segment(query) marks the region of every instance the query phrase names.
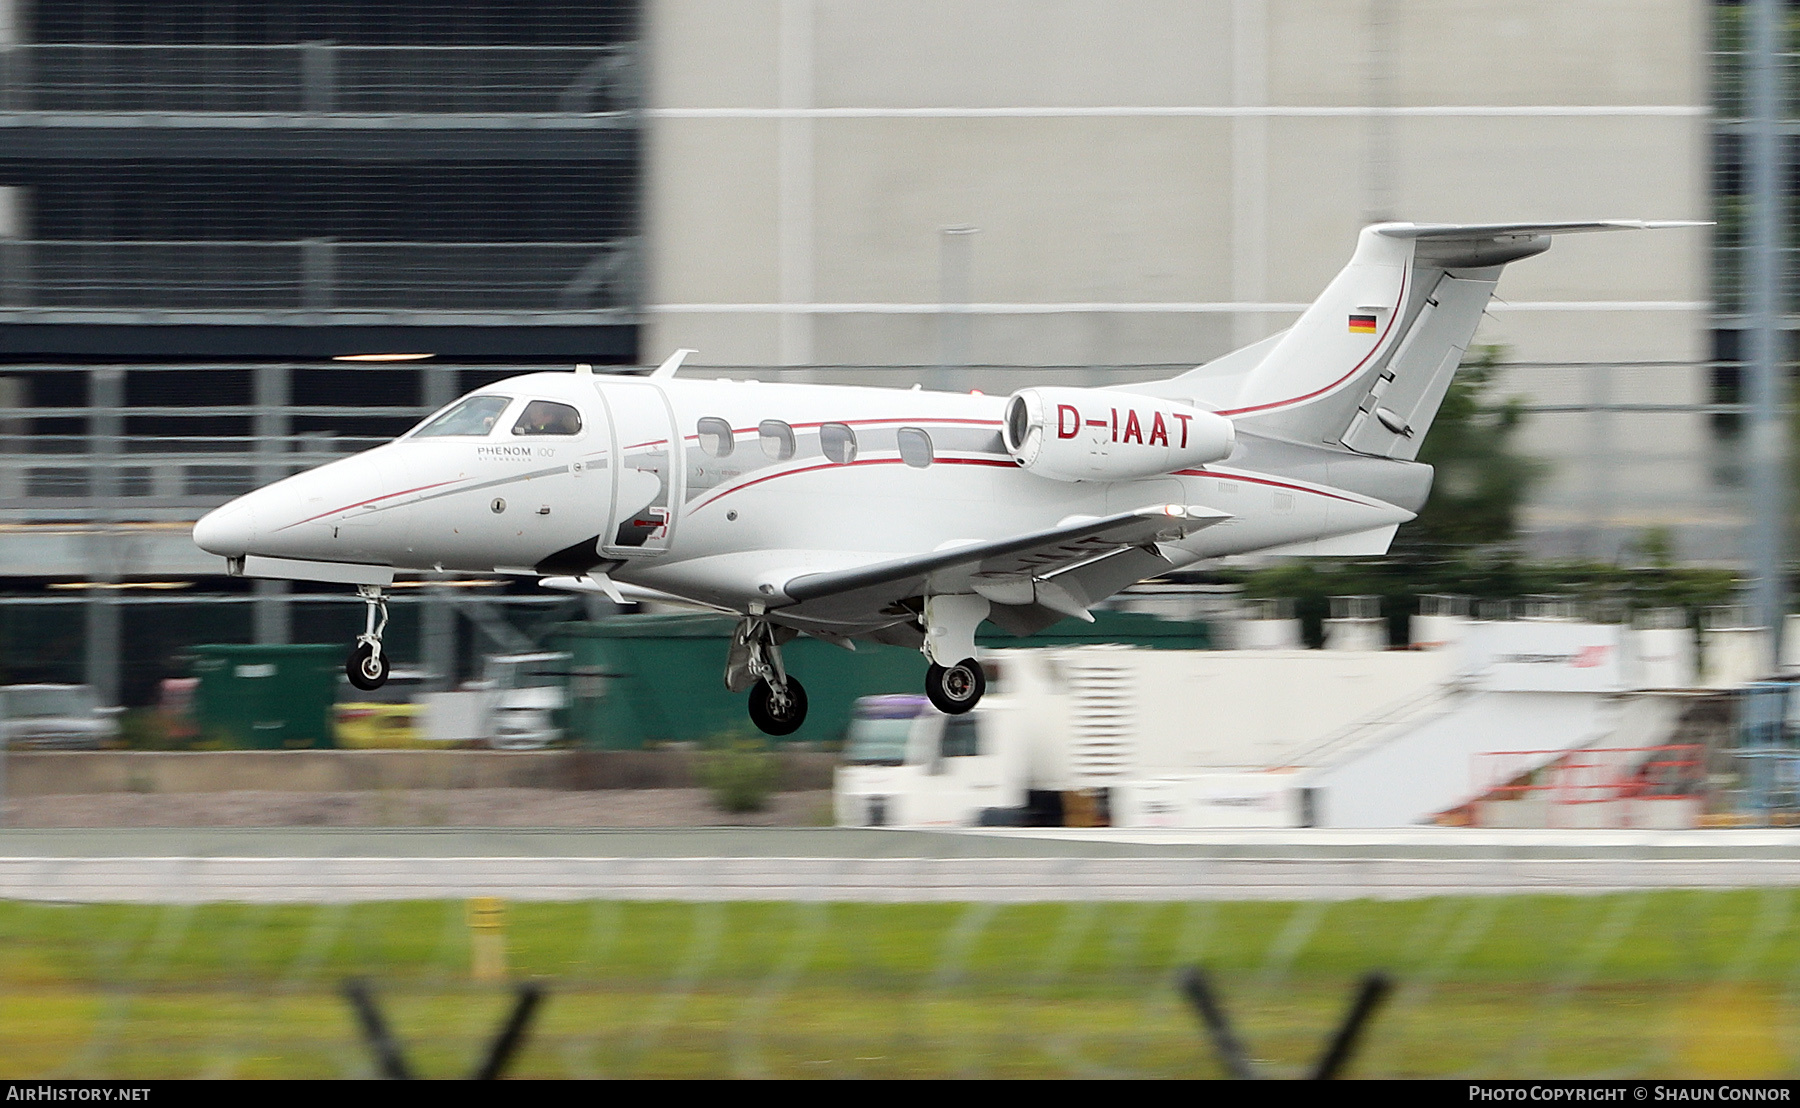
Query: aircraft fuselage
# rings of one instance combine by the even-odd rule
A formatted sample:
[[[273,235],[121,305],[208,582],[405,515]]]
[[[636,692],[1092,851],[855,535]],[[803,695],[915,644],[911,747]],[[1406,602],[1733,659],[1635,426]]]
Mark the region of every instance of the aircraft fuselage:
[[[483,418],[434,432],[432,420],[388,444],[283,480],[240,498],[202,522],[195,539],[214,553],[393,567],[398,570],[575,575],[598,569],[614,578],[742,612],[757,603],[780,607],[768,588],[794,575],[1039,530],[1069,519],[1168,504],[1201,505],[1232,516],[1165,551],[1181,562],[1390,527],[1412,517],[1429,483],[1429,468],[1244,436],[1230,457],[1215,464],[1129,481],[1061,481],[1024,472],[1008,454],[1000,432],[1004,397],[912,390],[536,372],[484,387],[444,410],[480,400]]]

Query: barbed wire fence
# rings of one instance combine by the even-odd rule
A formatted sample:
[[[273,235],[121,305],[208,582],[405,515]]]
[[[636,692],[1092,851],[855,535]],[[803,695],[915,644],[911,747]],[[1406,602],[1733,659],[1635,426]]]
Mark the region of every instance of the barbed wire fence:
[[[808,902],[520,902],[505,907],[506,973],[495,980],[475,980],[469,909],[462,901],[345,904],[0,905],[0,1076],[33,1078],[366,1077],[398,1072],[437,1078],[499,1072],[521,1077],[976,1077],[1401,1076],[1476,1077],[1773,1076],[1791,1073],[1800,1054],[1800,936],[1793,889],[1716,892],[1639,892],[1579,897],[1446,897],[1420,901],[971,904],[886,905]],[[1230,1031],[1228,1048],[1195,995],[1197,981]]]

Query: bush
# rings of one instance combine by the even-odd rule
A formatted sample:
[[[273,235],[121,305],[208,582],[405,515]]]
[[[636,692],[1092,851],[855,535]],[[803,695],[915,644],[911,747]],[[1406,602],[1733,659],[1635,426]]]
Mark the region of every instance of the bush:
[[[764,740],[728,735],[716,740],[700,758],[700,780],[711,791],[713,804],[723,811],[736,814],[765,810],[778,780],[780,762]]]

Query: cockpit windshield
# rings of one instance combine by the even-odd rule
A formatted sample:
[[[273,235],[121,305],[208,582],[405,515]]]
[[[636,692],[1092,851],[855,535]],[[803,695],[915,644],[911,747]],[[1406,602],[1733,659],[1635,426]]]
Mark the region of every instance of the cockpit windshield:
[[[470,396],[427,422],[412,434],[414,438],[455,436],[484,436],[490,433],[511,402],[510,398],[491,394]]]

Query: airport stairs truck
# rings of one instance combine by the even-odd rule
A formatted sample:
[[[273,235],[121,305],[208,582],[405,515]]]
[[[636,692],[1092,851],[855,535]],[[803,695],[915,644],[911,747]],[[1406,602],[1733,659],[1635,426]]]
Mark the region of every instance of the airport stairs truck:
[[[1692,684],[1692,673],[1657,665],[1655,640],[1623,626],[1563,620],[1470,622],[1449,644],[1434,650],[1146,651],[1117,646],[995,652],[984,657],[994,674],[989,696],[968,716],[944,716],[916,696],[870,697],[858,705],[835,788],[836,822],[856,826],[1101,825],[1169,828],[1390,827],[1426,824],[1470,805],[1503,784],[1566,761],[1570,751],[1609,751],[1599,762],[1625,774],[1675,732],[1687,694],[1665,688]]]

